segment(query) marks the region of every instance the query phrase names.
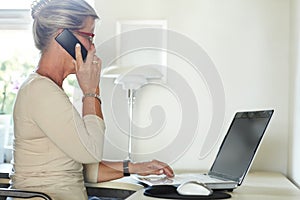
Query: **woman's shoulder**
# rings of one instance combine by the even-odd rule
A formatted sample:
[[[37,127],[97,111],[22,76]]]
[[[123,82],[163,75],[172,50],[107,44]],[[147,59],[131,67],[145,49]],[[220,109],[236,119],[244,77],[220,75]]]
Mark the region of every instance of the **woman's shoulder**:
[[[26,88],[30,89],[31,91],[34,90],[39,90],[56,89],[54,90],[60,89],[53,81],[48,78],[44,76],[42,76],[37,73],[33,73],[29,75],[22,85],[20,89],[25,89],[26,91]]]
[[[51,80],[48,78],[44,76],[42,76],[36,73],[34,73],[29,75],[20,88],[17,95],[17,99],[18,101],[22,100],[22,102],[30,102],[34,105],[36,101],[40,101],[43,99],[49,100],[50,101],[54,101],[54,98],[57,97],[60,99],[68,100],[68,97],[64,91]]]

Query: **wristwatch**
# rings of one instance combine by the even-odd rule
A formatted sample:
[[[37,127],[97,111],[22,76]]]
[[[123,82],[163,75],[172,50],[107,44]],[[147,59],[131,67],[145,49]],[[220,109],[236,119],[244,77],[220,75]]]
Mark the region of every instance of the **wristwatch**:
[[[123,175],[126,176],[130,176],[129,170],[129,166],[128,165],[130,161],[131,160],[124,160],[123,163]]]

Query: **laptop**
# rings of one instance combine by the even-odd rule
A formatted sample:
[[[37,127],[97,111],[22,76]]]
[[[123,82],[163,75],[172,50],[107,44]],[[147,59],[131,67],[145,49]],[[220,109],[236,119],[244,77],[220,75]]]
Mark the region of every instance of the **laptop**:
[[[220,147],[216,157],[208,173],[206,174],[181,174],[177,175],[173,178],[162,177],[138,177],[139,181],[150,186],[154,185],[169,184],[175,185],[190,181],[197,181],[203,183],[210,188],[216,190],[232,190],[241,185],[250,168],[268,125],[273,114],[274,110],[262,110],[258,111],[251,111],[237,112],[234,116],[226,135]]]

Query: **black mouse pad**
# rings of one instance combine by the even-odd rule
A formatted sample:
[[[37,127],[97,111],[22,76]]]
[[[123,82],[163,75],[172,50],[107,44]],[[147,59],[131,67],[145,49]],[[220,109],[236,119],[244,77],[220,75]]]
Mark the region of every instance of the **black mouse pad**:
[[[177,192],[176,188],[178,187],[171,185],[154,185],[156,186],[151,186],[145,189],[144,194],[144,195],[152,197],[162,198],[171,199],[226,199],[231,197],[231,195],[227,193],[218,191],[214,191],[213,194],[212,194],[208,196],[200,196],[192,195],[194,196],[186,195],[181,195]]]

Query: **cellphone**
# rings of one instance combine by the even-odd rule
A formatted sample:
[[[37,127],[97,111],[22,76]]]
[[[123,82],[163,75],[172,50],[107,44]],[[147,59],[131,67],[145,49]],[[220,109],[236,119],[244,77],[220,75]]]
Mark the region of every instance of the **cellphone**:
[[[64,29],[59,35],[55,37],[55,39],[70,55],[75,59],[76,59],[75,52],[75,47],[78,42],[81,46],[81,52],[83,60],[85,61],[87,55],[87,51],[86,49],[79,40],[75,37],[73,33],[67,29]]]

